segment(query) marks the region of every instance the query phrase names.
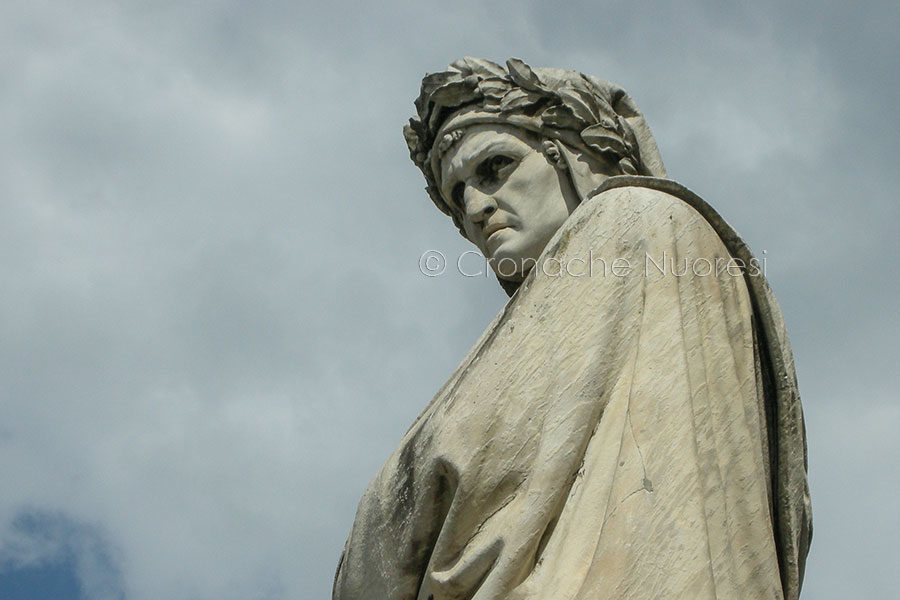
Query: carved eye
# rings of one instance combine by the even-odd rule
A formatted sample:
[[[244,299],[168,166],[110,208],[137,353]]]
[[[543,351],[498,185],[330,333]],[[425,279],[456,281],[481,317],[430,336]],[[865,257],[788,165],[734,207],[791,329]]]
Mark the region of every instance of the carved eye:
[[[507,175],[506,170],[510,165],[515,164],[515,159],[505,155],[498,154],[490,157],[479,163],[475,171],[479,184],[496,184]],[[465,192],[466,182],[457,182],[453,187],[451,191],[451,201],[460,211],[465,211],[465,201],[464,196]]]
[[[496,155],[490,159],[491,168],[498,172],[503,167],[513,162],[513,158],[503,155]]]
[[[499,180],[502,176],[503,169],[514,162],[514,159],[505,155],[499,154],[491,157],[483,161],[477,168],[477,173],[484,181],[491,182]]]

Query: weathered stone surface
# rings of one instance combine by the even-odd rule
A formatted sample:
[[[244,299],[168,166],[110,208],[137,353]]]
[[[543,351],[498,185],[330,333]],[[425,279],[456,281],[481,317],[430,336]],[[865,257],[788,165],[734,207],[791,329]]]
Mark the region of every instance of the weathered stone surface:
[[[364,494],[336,576],[334,598],[436,599],[715,598],[798,598],[811,530],[803,423],[791,353],[780,312],[760,267],[738,235],[700,198],[667,178],[644,118],[627,95],[612,84],[563,70],[533,70],[517,60],[502,66],[466,58],[446,73],[427,76],[417,106],[420,114],[406,133],[414,160],[425,173],[432,199],[489,258],[512,298],[404,437]]]

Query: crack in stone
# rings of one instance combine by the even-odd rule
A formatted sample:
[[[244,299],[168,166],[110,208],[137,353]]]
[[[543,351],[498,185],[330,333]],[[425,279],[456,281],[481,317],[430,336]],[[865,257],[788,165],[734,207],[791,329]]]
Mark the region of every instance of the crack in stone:
[[[652,483],[647,476],[646,468],[642,452],[638,443],[635,433],[629,405],[626,409],[626,413],[630,430],[631,430],[633,440],[641,462],[643,477],[643,489],[646,489],[649,493],[653,491]]]

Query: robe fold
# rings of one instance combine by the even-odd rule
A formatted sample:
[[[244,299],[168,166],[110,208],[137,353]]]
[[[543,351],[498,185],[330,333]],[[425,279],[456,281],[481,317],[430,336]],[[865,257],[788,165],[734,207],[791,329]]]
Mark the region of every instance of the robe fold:
[[[661,178],[612,177],[574,211],[546,248],[539,263],[414,424],[364,493],[335,578],[333,599],[435,600],[716,599],[797,599],[811,532],[803,423],[792,358],[780,310],[741,238],[702,200],[678,184]]]

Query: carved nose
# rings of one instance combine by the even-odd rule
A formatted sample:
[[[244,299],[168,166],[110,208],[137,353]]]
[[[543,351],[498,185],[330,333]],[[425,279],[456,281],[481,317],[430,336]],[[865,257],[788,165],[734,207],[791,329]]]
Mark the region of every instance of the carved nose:
[[[465,194],[465,201],[466,213],[469,219],[473,222],[481,222],[496,211],[497,207],[493,198],[472,187],[468,187]]]

